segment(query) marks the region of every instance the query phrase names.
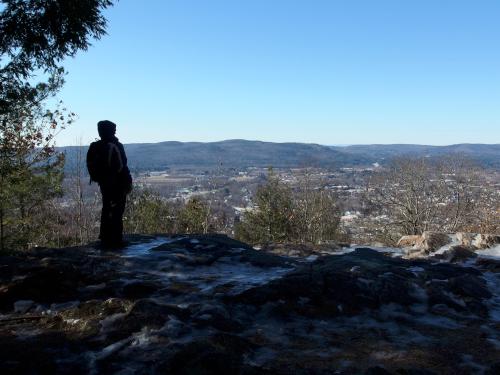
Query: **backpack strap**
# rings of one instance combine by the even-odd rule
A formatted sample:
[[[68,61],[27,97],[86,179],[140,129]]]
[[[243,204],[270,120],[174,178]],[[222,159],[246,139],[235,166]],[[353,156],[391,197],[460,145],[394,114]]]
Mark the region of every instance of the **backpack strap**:
[[[108,165],[111,169],[113,158],[113,153],[115,153],[117,157],[118,165],[118,174],[122,171],[124,166],[120,150],[116,144],[112,142],[109,142],[108,145],[109,149],[108,156]]]

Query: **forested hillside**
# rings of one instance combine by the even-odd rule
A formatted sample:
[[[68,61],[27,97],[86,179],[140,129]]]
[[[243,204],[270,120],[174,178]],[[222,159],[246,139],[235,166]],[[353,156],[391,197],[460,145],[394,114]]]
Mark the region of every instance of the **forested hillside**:
[[[369,166],[375,163],[384,163],[396,156],[429,157],[437,157],[449,154],[462,154],[474,160],[483,167],[500,168],[500,144],[485,145],[481,144],[465,144],[446,146],[406,145],[357,145],[341,147],[332,147],[316,144],[294,143],[277,143],[257,141],[237,140],[228,140],[219,142],[204,143],[198,142],[170,142],[129,144],[125,145],[131,169],[136,171],[193,168],[197,169],[262,167],[327,167],[335,168],[361,166]],[[67,153],[67,170],[72,171],[80,147],[66,147],[61,149]],[[82,151],[86,152],[85,145]]]

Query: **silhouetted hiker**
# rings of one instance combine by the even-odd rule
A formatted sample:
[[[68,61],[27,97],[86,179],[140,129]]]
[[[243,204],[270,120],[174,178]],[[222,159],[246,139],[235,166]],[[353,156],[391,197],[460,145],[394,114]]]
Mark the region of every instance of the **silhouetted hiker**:
[[[91,143],[87,155],[87,166],[91,180],[99,184],[102,195],[102,201],[103,205],[102,209],[100,231],[99,237],[103,246],[108,247],[119,247],[123,245],[123,224],[122,219],[125,208],[127,194],[131,191],[132,185],[132,179],[127,164],[127,160],[123,145],[118,140],[115,136],[116,126],[113,122],[105,120],[98,122],[98,132],[101,140]]]

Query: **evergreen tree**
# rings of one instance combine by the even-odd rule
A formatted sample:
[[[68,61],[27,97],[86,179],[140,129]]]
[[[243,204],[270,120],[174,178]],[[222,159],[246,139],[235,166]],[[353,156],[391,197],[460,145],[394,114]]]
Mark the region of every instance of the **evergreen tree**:
[[[244,241],[251,243],[258,243],[262,244],[287,241],[292,237],[293,227],[292,223],[293,213],[293,202],[292,193],[289,187],[282,183],[270,168],[268,176],[267,183],[258,189],[255,196],[254,209],[246,212],[242,221],[236,226],[236,237]]]
[[[3,0],[0,9],[0,249],[26,247],[36,239],[37,228],[34,222],[38,208],[48,200],[61,194],[61,182],[64,157],[56,152],[54,145],[54,136],[74,120],[74,114],[67,112],[61,105],[52,111],[47,108],[48,99],[53,98],[63,85],[65,72],[61,65],[64,57],[73,56],[80,50],[87,50],[92,38],[100,38],[105,32],[106,21],[101,12],[113,3],[108,0]]]
[[[330,241],[338,240],[340,216],[333,193],[321,187],[316,188],[307,175],[302,178],[298,188],[294,191],[284,183],[270,170],[268,176],[267,183],[257,190],[254,200],[254,208],[246,212],[241,221],[235,225],[235,234],[238,239],[254,244],[262,244],[292,242],[315,244],[320,244]]]
[[[176,212],[175,207],[157,193],[147,189],[134,189],[128,198],[127,205],[124,217],[124,225],[126,232],[130,233],[153,234],[169,234],[174,232],[174,228]]]
[[[183,233],[194,233],[199,234],[204,233],[208,233],[210,229],[209,223],[210,211],[209,207],[206,202],[196,197],[190,199],[181,209],[178,216],[177,227],[178,232]]]

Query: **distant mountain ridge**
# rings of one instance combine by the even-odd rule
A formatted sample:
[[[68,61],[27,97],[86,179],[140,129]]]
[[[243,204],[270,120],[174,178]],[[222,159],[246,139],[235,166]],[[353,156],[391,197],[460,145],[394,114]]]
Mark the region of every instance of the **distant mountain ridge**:
[[[278,143],[258,141],[238,140],[228,140],[224,141],[204,143],[200,142],[182,142],[172,141],[156,143],[134,143],[125,145],[129,161],[130,168],[137,171],[175,169],[211,169],[219,167],[228,168],[267,167],[286,168],[312,166],[337,168],[342,167],[368,166],[374,163],[385,163],[392,158],[405,155],[434,157],[450,154],[461,153],[475,160],[484,166],[500,169],[500,144],[462,144],[446,146],[408,145],[370,145],[328,146],[316,144],[296,143]],[[72,146],[59,148],[67,154],[67,169],[72,170],[80,147]],[[82,151],[86,153],[87,147],[84,146]]]
[[[369,155],[373,158],[376,158],[379,163],[395,157],[403,156],[432,157],[436,157],[453,154],[462,154],[474,160],[485,167],[490,167],[500,169],[500,144],[458,144],[441,146],[437,146],[410,144],[390,144],[386,145],[380,144],[374,144],[370,145],[332,146],[333,149],[338,150],[355,155]]]

